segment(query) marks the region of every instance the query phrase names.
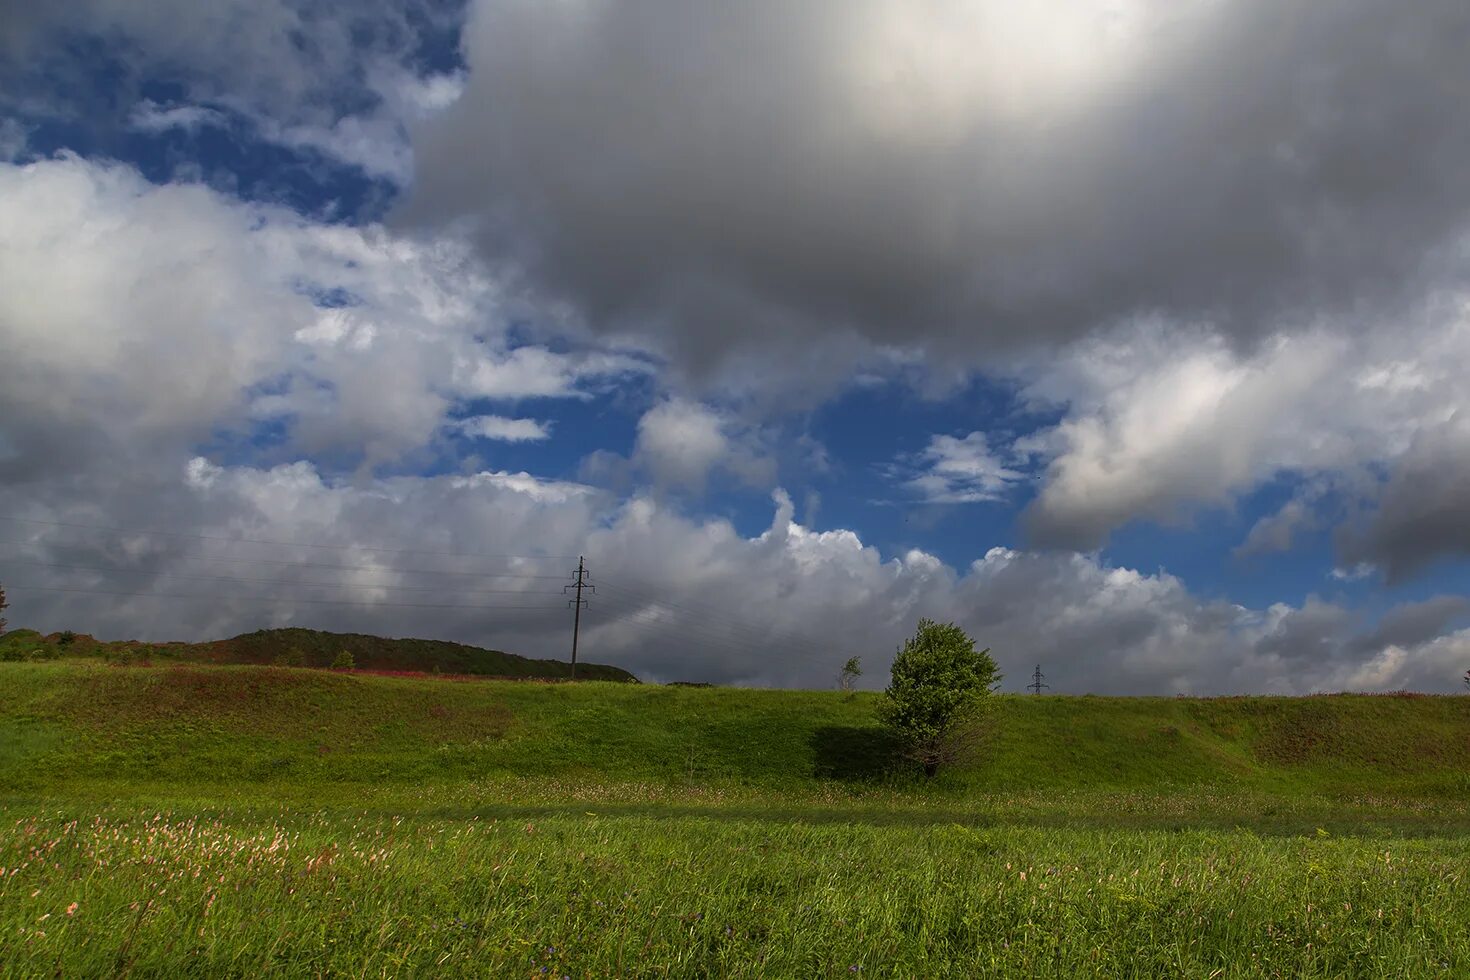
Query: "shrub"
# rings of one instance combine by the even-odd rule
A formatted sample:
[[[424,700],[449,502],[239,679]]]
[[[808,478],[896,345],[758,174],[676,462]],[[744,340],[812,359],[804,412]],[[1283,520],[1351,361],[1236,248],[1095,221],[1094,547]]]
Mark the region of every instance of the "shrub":
[[[349,651],[343,650],[336,655],[331,664],[331,669],[336,670],[351,670],[355,669],[355,660],[353,654]]]
[[[956,626],[921,618],[916,634],[900,648],[892,666],[891,682],[878,706],[879,718],[903,748],[905,754],[919,764],[929,778],[935,775],[941,766],[962,760],[976,750],[985,734],[991,691],[1001,677],[989,650],[976,651],[974,641]]]
[[[276,666],[295,667],[302,667],[306,666],[306,660],[305,655],[301,649],[297,647],[291,647],[276,657],[274,662]]]
[[[25,660],[25,654],[18,648],[8,646],[0,649],[0,662],[20,662]]]
[[[60,633],[57,639],[57,646],[65,648],[71,646],[75,641],[78,635],[73,631],[67,630]]]

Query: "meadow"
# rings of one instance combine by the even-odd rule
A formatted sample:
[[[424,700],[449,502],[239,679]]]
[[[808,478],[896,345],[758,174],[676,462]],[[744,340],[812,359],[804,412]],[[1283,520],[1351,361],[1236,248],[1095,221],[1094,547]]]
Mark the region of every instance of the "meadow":
[[[1221,977],[1470,976],[1470,697],[1178,698],[1002,697],[994,737],[981,760],[928,781],[897,768],[873,717],[873,694],[402,678],[248,666],[112,666],[80,659],[0,665],[0,968],[5,976],[411,976],[644,977],[996,976]]]

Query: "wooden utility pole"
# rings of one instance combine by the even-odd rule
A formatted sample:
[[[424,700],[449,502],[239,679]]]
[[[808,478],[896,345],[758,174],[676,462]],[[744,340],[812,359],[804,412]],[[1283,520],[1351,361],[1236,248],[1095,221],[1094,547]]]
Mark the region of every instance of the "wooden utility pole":
[[[571,679],[575,681],[576,675],[580,620],[580,613],[587,601],[583,597],[583,589],[595,593],[595,587],[586,583],[587,570],[584,557],[579,556],[579,564],[577,569],[574,573],[575,578],[573,583],[564,587],[564,593],[569,590],[575,589],[575,597],[568,602],[574,609],[574,626],[571,653]]]

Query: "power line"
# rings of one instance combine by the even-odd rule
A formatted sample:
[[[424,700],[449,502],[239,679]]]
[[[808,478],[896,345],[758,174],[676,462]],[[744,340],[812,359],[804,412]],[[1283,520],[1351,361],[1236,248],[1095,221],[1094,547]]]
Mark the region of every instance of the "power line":
[[[192,600],[220,602],[244,601],[294,604],[335,605],[398,608],[483,610],[534,610],[557,611],[564,609],[561,605],[488,605],[478,604],[436,604],[340,600],[305,599],[284,596],[210,595],[186,595],[151,592],[132,592],[62,587],[19,585],[6,583],[7,591],[32,591],[146,598]]]
[[[569,560],[578,556],[564,555],[528,555],[385,548],[360,545],[332,545],[295,541],[278,541],[267,539],[177,532],[53,521],[5,516],[0,516],[0,520],[36,525],[82,529],[118,534],[135,534],[225,542],[344,551],[366,551],[380,553],[427,555],[431,556],[506,559],[543,560]]]

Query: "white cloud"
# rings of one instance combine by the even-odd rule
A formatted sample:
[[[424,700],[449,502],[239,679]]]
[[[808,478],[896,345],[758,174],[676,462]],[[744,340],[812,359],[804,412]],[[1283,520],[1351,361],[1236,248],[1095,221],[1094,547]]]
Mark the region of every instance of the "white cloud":
[[[1097,547],[1112,530],[1131,520],[1179,521],[1203,506],[1227,506],[1242,494],[1281,474],[1314,482],[1313,499],[1328,495],[1324,487],[1371,490],[1371,469],[1399,461],[1421,433],[1432,432],[1470,405],[1460,379],[1470,367],[1470,332],[1463,302],[1437,299],[1390,331],[1349,338],[1321,331],[1274,338],[1254,349],[1237,350],[1218,334],[1156,323],[1137,325],[1063,350],[1058,356],[1021,368],[1029,396],[1040,405],[1064,405],[1066,414],[1056,427],[1022,441],[1021,447],[1050,460],[1040,494],[1027,517],[1039,540],[1066,546]],[[1288,530],[1308,527],[1316,518],[1297,512],[1292,504],[1274,521],[1255,528],[1248,551],[1288,540]]]
[[[702,488],[710,469],[730,452],[730,447],[721,417],[703,406],[680,400],[670,400],[659,404],[644,414],[638,424],[636,455],[658,482],[668,485]]]
[[[913,460],[924,471],[904,481],[904,486],[930,503],[968,503],[1000,500],[1012,485],[1024,478],[1024,474],[1008,466],[991,448],[985,432],[975,431],[962,438],[942,434],[931,436],[929,446]]]
[[[0,463],[0,475],[13,478],[66,468],[70,457],[115,451],[131,456],[226,436],[245,440],[263,419],[287,425],[286,452],[359,454],[366,467],[398,459],[428,444],[461,400],[512,393],[576,397],[584,380],[631,368],[635,362],[619,354],[511,347],[495,286],[453,237],[429,241],[398,237],[377,226],[355,228],[317,224],[281,208],[241,203],[196,185],[151,185],[129,168],[65,157],[21,166],[0,165],[0,289],[0,409],[12,453]],[[324,309],[311,297],[329,294],[350,297],[347,305]],[[505,372],[498,387],[483,383],[485,372]]]
[[[758,433],[747,428],[734,417],[703,404],[672,396],[655,405],[639,419],[632,463],[650,475],[658,486],[702,491],[712,470],[720,468],[752,486],[768,486],[775,478],[775,463],[761,448]]]
[[[138,131],[155,134],[172,129],[192,130],[207,127],[223,127],[227,125],[226,117],[221,113],[208,107],[188,105],[164,106],[149,99],[136,104],[129,117],[129,126]]]
[[[633,355],[593,351],[563,354],[554,352],[544,346],[523,345],[493,355],[476,352],[456,359],[453,366],[453,382],[457,388],[474,397],[504,400],[517,400],[533,398],[587,398],[590,393],[583,387],[586,383],[648,374],[654,369],[649,361]]]
[[[491,415],[485,415],[462,419],[451,426],[464,435],[513,443],[542,441],[550,438],[550,424],[539,420],[523,418],[513,418]]]
[[[1351,613],[1321,602],[1254,610],[1194,597],[1176,577],[1107,566],[1093,557],[994,549],[967,567],[957,569],[919,550],[886,558],[850,529],[816,532],[795,522],[791,500],[779,491],[770,527],[747,537],[719,518],[692,519],[649,496],[619,499],[579,485],[508,472],[334,483],[304,462],[270,468],[224,467],[195,460],[167,479],[145,471],[121,471],[105,499],[64,481],[42,499],[0,485],[0,505],[8,516],[115,527],[160,527],[207,537],[157,537],[35,525],[9,526],[26,543],[7,547],[13,558],[69,564],[70,571],[16,563],[7,584],[16,624],[154,639],[211,637],[275,624],[459,639],[538,656],[564,656],[568,627],[561,587],[576,555],[587,555],[598,590],[583,620],[583,658],[626,665],[647,677],[774,685],[826,685],[842,659],[862,654],[872,683],[881,685],[891,652],[922,615],[957,621],[996,653],[1014,691],[1039,661],[1058,691],[1163,694],[1408,687],[1449,692],[1458,682],[1467,634],[1442,631],[1444,621],[1464,608],[1418,610],[1381,636],[1366,634]],[[111,598],[34,590],[50,585],[212,599]]]
[[[6,118],[0,120],[0,163],[14,161],[27,151],[29,139],[28,129],[15,119]]]

